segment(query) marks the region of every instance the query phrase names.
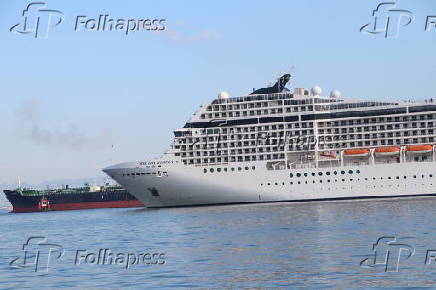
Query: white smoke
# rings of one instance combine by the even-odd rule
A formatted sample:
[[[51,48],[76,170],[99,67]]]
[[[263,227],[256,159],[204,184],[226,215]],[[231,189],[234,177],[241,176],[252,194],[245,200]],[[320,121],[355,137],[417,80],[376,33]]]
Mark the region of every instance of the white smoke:
[[[16,115],[18,123],[19,134],[25,139],[41,145],[67,149],[74,150],[81,150],[85,149],[100,150],[106,148],[110,148],[112,143],[112,131],[106,128],[99,131],[98,133],[91,135],[81,128],[79,128],[76,124],[62,120],[59,121],[56,128],[49,128],[44,120],[41,100],[33,98],[22,101],[19,105],[16,111]]]

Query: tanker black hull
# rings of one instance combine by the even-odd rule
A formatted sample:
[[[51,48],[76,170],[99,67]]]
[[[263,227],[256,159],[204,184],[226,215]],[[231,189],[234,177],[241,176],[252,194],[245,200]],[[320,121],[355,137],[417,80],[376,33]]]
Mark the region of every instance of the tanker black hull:
[[[99,192],[77,193],[68,194],[64,193],[45,195],[22,195],[19,191],[13,190],[5,190],[4,192],[7,198],[13,207],[12,212],[24,212],[53,211],[86,209],[105,208],[144,207],[144,205],[125,190],[111,190]]]

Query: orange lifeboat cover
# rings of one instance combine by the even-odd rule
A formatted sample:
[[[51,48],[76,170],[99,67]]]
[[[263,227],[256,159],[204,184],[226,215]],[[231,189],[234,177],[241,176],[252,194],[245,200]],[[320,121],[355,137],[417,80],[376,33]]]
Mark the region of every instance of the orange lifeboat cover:
[[[428,151],[433,149],[432,145],[409,145],[411,146],[407,146],[407,151]]]
[[[376,153],[380,153],[395,152],[399,152],[401,150],[400,147],[379,147],[381,148],[376,148],[375,151]]]
[[[365,154],[370,152],[370,150],[368,149],[350,149],[352,150],[347,150],[343,153],[346,155],[352,155]]]
[[[320,156],[332,158],[336,158],[336,155],[334,153],[330,153],[324,152],[319,154],[321,155]]]

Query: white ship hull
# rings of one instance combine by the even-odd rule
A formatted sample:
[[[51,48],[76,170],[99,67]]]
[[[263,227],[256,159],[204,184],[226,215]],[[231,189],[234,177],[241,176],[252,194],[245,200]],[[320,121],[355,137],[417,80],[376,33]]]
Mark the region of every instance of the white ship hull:
[[[173,142],[164,156],[157,160],[119,164],[103,169],[106,173],[127,189],[148,207],[290,201],[432,195],[436,193],[436,105],[433,99],[423,102],[395,102],[343,100],[335,89],[329,97],[320,95],[321,89],[315,86],[310,93],[307,89],[295,88],[293,93],[284,87],[291,76],[284,73],[273,86],[256,90],[248,95],[230,98],[224,91],[209,104],[200,107],[183,127],[175,130]]]
[[[222,172],[204,173],[202,167],[188,167],[177,163],[163,164],[159,167],[147,168],[143,162],[124,163],[103,169],[108,174],[148,207],[161,207],[218,204],[316,200],[331,199],[389,197],[431,195],[436,194],[436,162],[416,162],[383,164],[326,168],[311,168],[286,170],[267,170],[263,162],[253,162],[220,166]],[[222,171],[227,166],[227,172]],[[297,173],[302,175],[296,178]],[[321,177],[318,172],[323,172]],[[235,167],[235,171],[230,170]],[[238,171],[239,166],[242,170]]]

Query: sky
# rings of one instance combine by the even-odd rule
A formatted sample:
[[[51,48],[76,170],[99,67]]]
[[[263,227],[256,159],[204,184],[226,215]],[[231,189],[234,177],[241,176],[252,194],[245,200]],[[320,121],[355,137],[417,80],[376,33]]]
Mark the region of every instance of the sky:
[[[124,1],[46,0],[46,8],[63,12],[63,22],[50,28],[46,38],[35,38],[34,33],[20,34],[10,28],[23,22],[22,12],[30,2],[18,0],[0,0],[0,184],[13,184],[19,175],[23,182],[38,183],[54,180],[94,177],[101,174],[101,168],[120,162],[152,158],[164,152],[172,142],[173,130],[183,126],[201,104],[211,102],[223,89],[233,96],[246,94],[275,80],[280,71],[292,71],[291,87],[311,87],[319,84],[325,94],[337,87],[345,98],[387,100],[419,100],[436,96],[436,53],[436,28],[425,31],[426,16],[436,15],[436,2],[432,0],[396,1],[397,9],[410,10],[415,18],[412,23],[401,28],[398,38],[386,39],[383,34],[361,33],[361,26],[373,22],[372,11],[382,2],[370,0],[346,1],[333,0],[289,1],[153,1],[128,0]],[[101,14],[116,19],[164,19],[165,30],[159,31],[106,31],[74,30],[77,15],[96,19]],[[53,15],[51,25],[58,19]]]

